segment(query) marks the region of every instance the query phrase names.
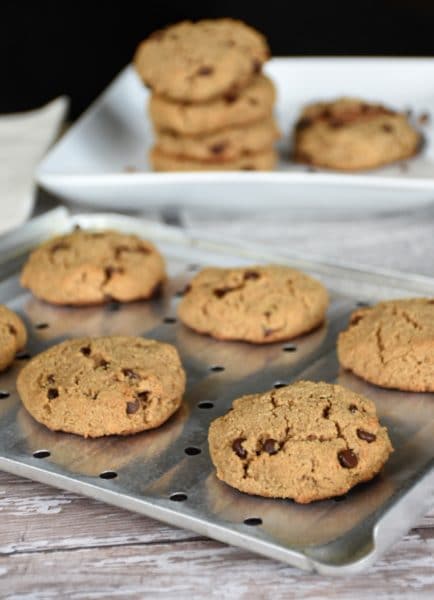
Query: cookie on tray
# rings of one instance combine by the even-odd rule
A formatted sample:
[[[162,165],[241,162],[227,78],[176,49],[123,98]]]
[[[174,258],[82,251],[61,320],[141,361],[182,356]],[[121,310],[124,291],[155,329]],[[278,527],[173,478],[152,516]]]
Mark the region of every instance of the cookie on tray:
[[[142,80],[157,94],[179,101],[202,102],[243,88],[260,72],[262,65],[269,57],[269,50],[265,38],[258,32],[240,21],[229,19],[214,19],[195,22],[185,21],[155,32],[140,44],[134,58],[134,65]]]
[[[11,365],[17,352],[23,349],[27,341],[27,334],[25,326],[20,317],[14,312],[4,305],[0,304],[0,372],[4,370]]]
[[[149,110],[150,116],[157,130],[165,130],[188,136],[195,135],[204,135],[221,129],[246,125],[271,117],[276,94],[274,84],[267,76],[260,74],[254,78],[248,86],[236,92],[229,92],[224,95],[209,102],[199,103],[174,102],[152,93],[149,103]]]
[[[266,171],[271,170],[275,167],[278,158],[275,149],[268,149],[248,155],[240,156],[230,160],[209,160],[205,161],[182,157],[177,157],[166,154],[160,150],[159,146],[154,146],[150,153],[150,161],[154,170],[159,171],[182,171],[186,172],[199,171],[235,171],[239,170],[252,171]]]
[[[36,420],[52,430],[72,433],[87,437],[99,437],[109,435],[128,435],[161,426],[180,407],[185,387],[186,378],[176,349],[172,345],[137,337],[114,336],[110,337],[71,339],[52,347],[36,356],[22,369],[17,380],[17,388],[25,408]]]
[[[68,234],[56,237],[43,244],[32,252],[21,274],[21,284],[32,291],[35,296],[53,304],[72,305],[80,305],[97,304],[112,300],[123,302],[150,298],[155,292],[165,278],[164,260],[153,244],[136,236],[113,231],[87,231],[79,229]]]
[[[348,329],[340,334],[338,340],[338,356],[341,365],[365,380],[382,387],[417,392],[434,392],[434,299],[420,298],[416,299],[394,300],[383,302],[373,306],[359,309],[352,314]]]
[[[342,495],[359,483],[372,479],[383,467],[392,451],[392,446],[385,428],[380,425],[373,402],[362,396],[337,385],[302,381],[288,386],[263,393],[245,396],[234,401],[231,410],[211,423],[208,438],[211,458],[219,479],[242,492],[271,498],[290,498],[301,504]]]
[[[271,148],[273,144],[279,137],[279,130],[273,118],[268,119],[245,126],[229,128],[213,133],[194,136],[180,136],[174,132],[158,131],[156,141],[159,151],[169,156],[181,157],[204,161],[226,161],[235,160],[241,157],[263,152],[265,150]]]
[[[371,169],[413,156],[417,153],[421,146],[421,135],[410,123],[406,114],[398,112],[379,104],[371,104],[355,98],[341,98],[335,101],[317,103],[306,106],[295,126],[294,145],[294,157],[296,161],[320,167],[346,171]]]
[[[308,332],[319,326],[324,321],[328,305],[328,293],[322,284],[308,275],[289,267],[278,265],[256,265],[251,267],[231,268],[208,267],[202,270],[192,280],[178,307],[178,315],[183,323],[197,332],[210,335],[216,339],[245,341],[260,344],[264,344],[291,339]]]

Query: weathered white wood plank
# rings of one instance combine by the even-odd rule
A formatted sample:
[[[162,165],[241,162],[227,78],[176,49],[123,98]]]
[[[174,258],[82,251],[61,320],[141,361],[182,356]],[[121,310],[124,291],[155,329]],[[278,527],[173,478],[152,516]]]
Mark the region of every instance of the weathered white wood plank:
[[[28,597],[46,598],[65,597],[77,600],[91,598],[154,598],[201,599],[205,597],[224,599],[278,599],[298,598],[321,599],[375,598],[379,600],[394,598],[432,598],[434,587],[434,531],[425,529],[423,537],[414,532],[398,543],[385,559],[363,574],[346,578],[334,579],[302,572],[279,563],[211,541],[179,541],[173,544],[118,546],[71,551],[60,551],[17,554],[7,557],[0,557],[0,594],[6,594],[10,599]]]

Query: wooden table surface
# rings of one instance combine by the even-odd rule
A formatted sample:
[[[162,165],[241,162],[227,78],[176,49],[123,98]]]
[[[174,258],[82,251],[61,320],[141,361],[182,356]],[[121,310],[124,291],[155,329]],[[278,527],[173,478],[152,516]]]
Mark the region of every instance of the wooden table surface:
[[[36,598],[151,598],[202,599],[206,597],[224,599],[337,598],[389,599],[398,598],[434,598],[434,509],[419,522],[418,526],[393,547],[386,556],[365,573],[349,578],[329,578],[309,573],[255,555],[108,505],[0,472],[0,597],[21,599]],[[434,274],[433,206],[416,220],[414,213],[401,217],[392,216],[383,229],[376,218],[364,223],[327,222],[317,225],[310,220],[299,224],[295,238],[284,220],[271,222],[261,218],[261,227],[249,226],[244,216],[241,223],[214,220],[206,223],[207,228],[221,233],[242,234],[244,238],[261,237],[263,241],[282,245],[289,242],[295,252],[305,250],[305,243],[315,239],[314,252],[322,253],[337,243],[347,259],[369,256],[370,263]],[[362,228],[364,235],[358,234],[356,227]],[[374,253],[375,244],[382,251]]]

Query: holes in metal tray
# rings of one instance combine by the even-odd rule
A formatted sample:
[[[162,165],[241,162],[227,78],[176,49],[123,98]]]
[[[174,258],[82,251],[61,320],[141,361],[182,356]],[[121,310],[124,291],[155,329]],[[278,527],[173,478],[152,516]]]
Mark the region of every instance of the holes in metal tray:
[[[116,472],[109,470],[108,470],[100,473],[99,477],[102,479],[111,480],[109,479],[114,479],[118,476]]]
[[[207,401],[204,401],[197,404],[198,408],[203,409],[212,409],[214,406],[215,405],[211,402]]]
[[[40,323],[36,323],[34,326],[35,329],[40,330],[47,329],[49,326],[49,324],[45,322],[38,322]]]
[[[0,399],[5,399],[9,397],[11,393],[6,390],[0,390]]]
[[[19,360],[26,360],[31,358],[31,354],[29,352],[25,351],[19,351],[15,356],[16,359]]]
[[[176,323],[177,319],[174,317],[172,317],[168,316],[164,318],[163,321],[166,324],[172,324]]]
[[[189,456],[194,456],[199,454],[202,452],[200,448],[192,446],[189,446],[184,449],[185,454],[186,454]]]
[[[51,455],[50,451],[49,451],[45,449],[43,449],[33,452],[33,457],[38,459],[42,459],[47,458]]]
[[[273,383],[273,388],[278,389],[284,387],[285,387],[289,384],[286,382],[281,381],[277,381]]]
[[[244,524],[250,526],[258,526],[262,524],[262,519],[258,517],[252,517],[244,519]]]
[[[170,500],[176,502],[182,502],[187,500],[188,498],[188,497],[185,493],[179,492],[178,492],[170,495]]]
[[[221,372],[225,370],[225,367],[224,367],[220,365],[213,365],[209,367],[209,370],[213,372]]]
[[[282,347],[283,351],[288,352],[293,352],[297,351],[297,346],[296,346],[293,344],[287,344]]]

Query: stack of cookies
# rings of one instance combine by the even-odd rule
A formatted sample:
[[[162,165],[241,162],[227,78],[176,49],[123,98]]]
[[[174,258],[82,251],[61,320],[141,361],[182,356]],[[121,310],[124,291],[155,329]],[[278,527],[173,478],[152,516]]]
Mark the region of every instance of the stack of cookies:
[[[269,56],[269,49],[265,38],[258,32],[241,22],[230,19],[201,20],[195,23],[186,21],[156,32],[140,44],[134,59],[136,69],[143,81],[152,91],[149,106],[150,115],[155,128],[156,142],[149,157],[154,169],[160,171],[225,170],[270,170],[276,164],[276,154],[273,145],[280,134],[272,115],[276,89],[270,79],[262,73],[262,66]]]

